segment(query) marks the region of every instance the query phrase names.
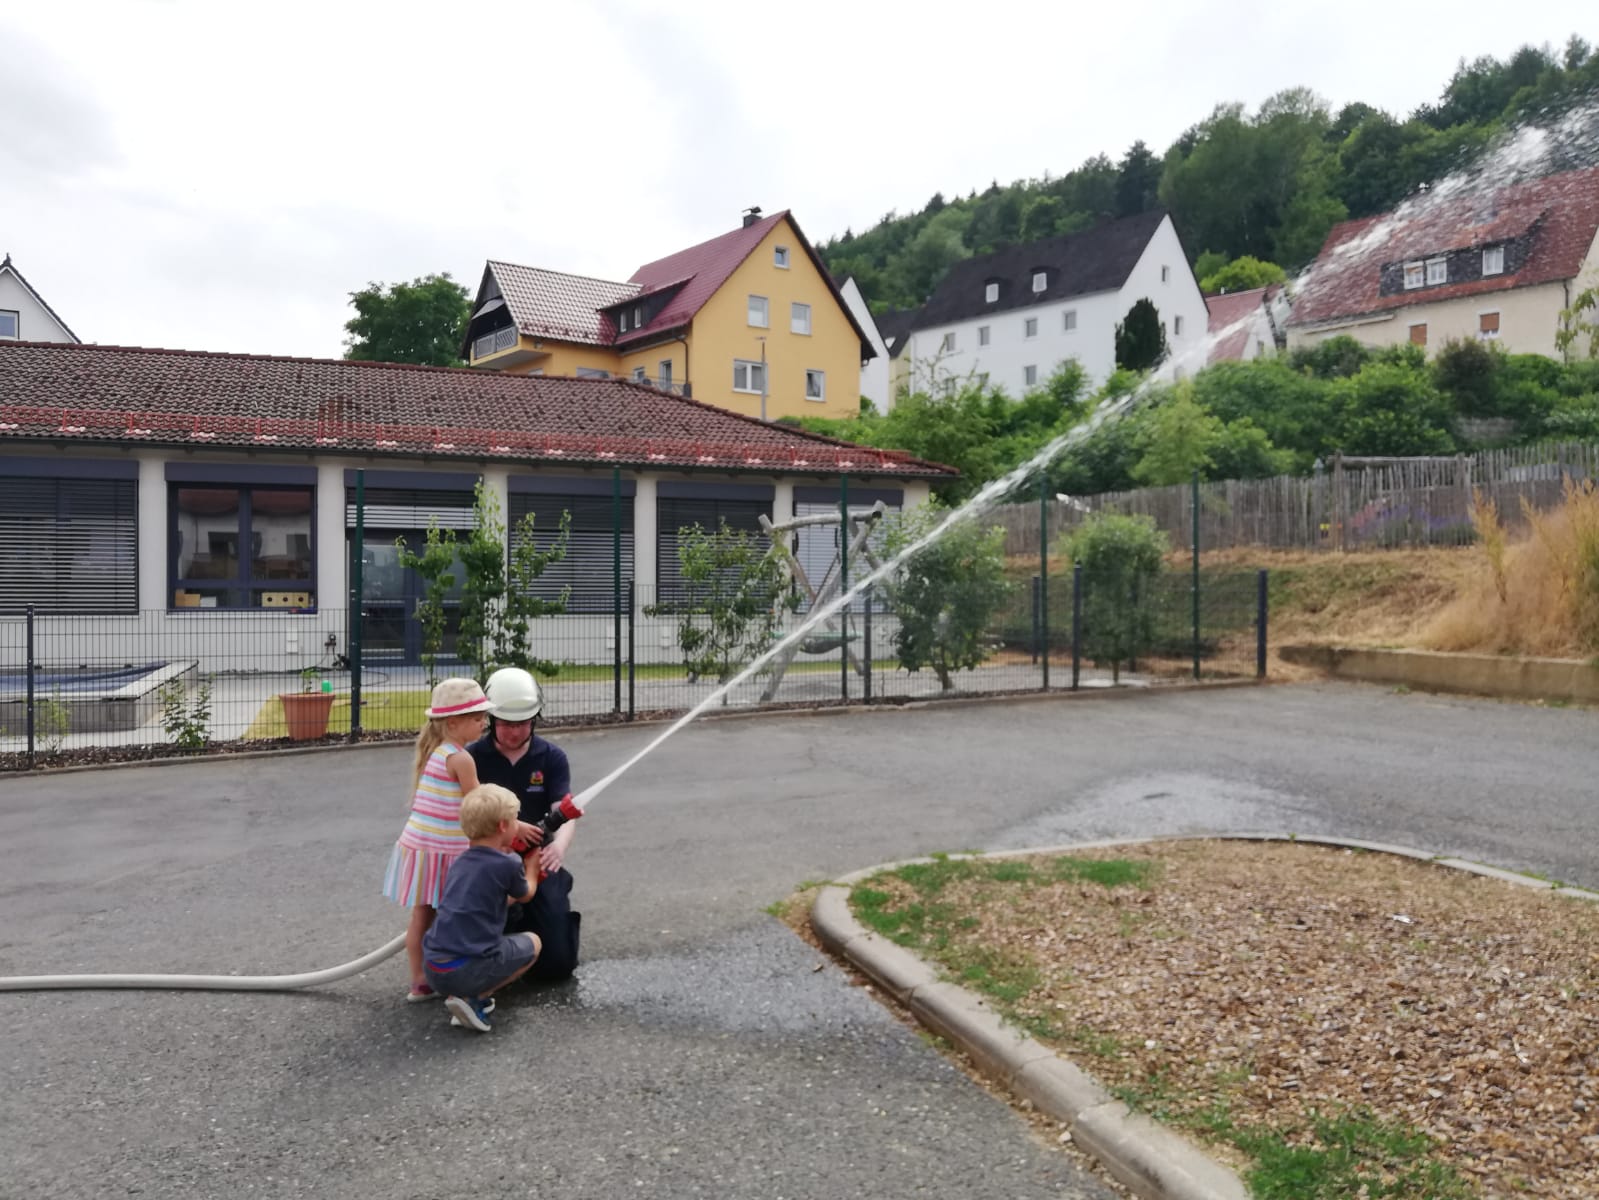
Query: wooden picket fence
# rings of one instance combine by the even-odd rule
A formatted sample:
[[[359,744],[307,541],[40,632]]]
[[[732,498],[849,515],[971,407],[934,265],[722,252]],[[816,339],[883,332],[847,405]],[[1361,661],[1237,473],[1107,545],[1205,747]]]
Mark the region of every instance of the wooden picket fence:
[[[1489,450],[1467,455],[1419,458],[1359,458],[1338,456],[1312,476],[1280,476],[1259,480],[1202,483],[1199,488],[1199,537],[1201,550],[1252,547],[1280,549],[1365,549],[1466,544],[1473,538],[1470,514],[1474,490],[1493,500],[1506,526],[1513,530],[1524,524],[1522,500],[1539,511],[1559,504],[1566,476],[1579,481],[1599,478],[1599,443],[1562,443]],[[1048,534],[1053,539],[1098,511],[1148,515],[1179,547],[1192,544],[1192,485],[1176,485],[1052,501],[1048,504]],[[1005,526],[1007,554],[1036,553],[1040,536],[1041,505],[1020,503],[997,507],[995,523]]]

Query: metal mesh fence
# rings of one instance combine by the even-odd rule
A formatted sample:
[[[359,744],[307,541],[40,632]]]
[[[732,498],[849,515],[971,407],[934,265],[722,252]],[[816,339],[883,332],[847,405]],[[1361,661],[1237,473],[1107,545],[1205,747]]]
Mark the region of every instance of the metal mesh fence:
[[[970,628],[962,629],[961,605],[953,594],[912,608],[891,588],[877,587],[842,613],[797,637],[804,607],[777,599],[765,620],[744,620],[719,669],[683,647],[716,623],[714,614],[688,612],[681,603],[658,603],[654,587],[626,581],[620,598],[609,584],[586,590],[566,614],[541,616],[528,624],[526,646],[545,691],[547,725],[679,714],[709,701],[718,708],[901,702],[941,697],[1111,686],[1152,686],[1172,679],[1255,673],[1264,591],[1255,571],[1229,567],[1201,570],[1197,602],[1190,572],[1170,567],[1129,595],[1099,594],[1057,558],[1046,579],[1011,565],[1004,601]],[[432,678],[481,672],[463,657],[456,622],[448,622],[444,646],[430,648],[394,614],[323,609],[313,612],[199,610],[144,611],[123,615],[24,614],[0,616],[0,770],[93,758],[223,748],[251,748],[347,737],[407,737],[420,728]],[[763,652],[778,651],[762,670],[718,695],[722,679]]]

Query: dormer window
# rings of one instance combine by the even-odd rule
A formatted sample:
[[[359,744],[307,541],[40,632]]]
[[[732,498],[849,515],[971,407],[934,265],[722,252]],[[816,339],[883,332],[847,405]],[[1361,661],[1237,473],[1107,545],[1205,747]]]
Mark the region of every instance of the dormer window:
[[[1423,263],[1416,261],[1405,263],[1403,269],[1403,282],[1406,290],[1423,287],[1425,280],[1425,269]]]
[[[635,329],[642,328],[644,322],[643,319],[642,306],[636,306],[633,310],[633,325]]]
[[[1042,270],[1033,271],[1032,280],[1032,290],[1035,294],[1045,291],[1047,287],[1047,272]]]
[[[1497,275],[1504,272],[1504,246],[1499,246],[1485,248],[1482,252],[1482,262],[1481,275],[1486,276]]]
[[[622,309],[619,315],[619,326],[620,332],[625,333],[629,331],[630,327],[628,310]]]
[[[790,265],[790,252],[788,247],[784,246],[776,246],[774,249],[774,264],[777,268],[788,269]]]
[[[992,303],[997,302],[999,295],[999,285],[997,281],[991,281],[985,284],[985,303]]]
[[[1448,282],[1447,259],[1440,257],[1427,260],[1425,265],[1426,275],[1426,285],[1431,286],[1440,285]]]

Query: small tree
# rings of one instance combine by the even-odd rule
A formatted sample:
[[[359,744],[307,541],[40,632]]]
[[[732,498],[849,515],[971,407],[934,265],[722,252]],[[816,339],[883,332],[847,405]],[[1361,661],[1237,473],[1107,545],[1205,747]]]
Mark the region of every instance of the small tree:
[[[446,600],[456,581],[457,542],[454,530],[439,528],[436,519],[429,522],[422,554],[413,553],[402,536],[395,540],[400,566],[417,572],[423,583],[423,591],[416,604],[415,615],[421,628],[421,658],[430,688],[438,682],[437,662],[443,648],[446,630]]]
[[[517,523],[511,540],[506,592],[495,634],[494,667],[515,666],[538,674],[551,675],[558,673],[558,664],[533,655],[529,642],[529,623],[538,617],[565,613],[571,587],[564,588],[557,599],[547,600],[534,594],[534,584],[549,566],[564,559],[569,544],[571,513],[563,510],[554,541],[544,551],[538,548],[535,539],[535,513],[529,512]]]
[[[931,666],[945,692],[953,689],[953,672],[976,667],[986,658],[989,625],[1012,589],[1004,574],[1003,528],[984,528],[969,519],[951,525],[941,536],[909,558],[885,588],[899,625],[893,638],[900,663],[908,672]],[[885,534],[885,549],[894,556],[921,538],[947,517],[948,510],[934,500],[905,513]]]
[[[1158,308],[1147,298],[1140,298],[1130,309],[1123,322],[1116,324],[1114,338],[1116,367],[1142,372],[1158,365],[1167,357],[1168,349],[1165,331],[1161,324]]]
[[[1145,601],[1168,548],[1167,539],[1150,517],[1105,513],[1094,515],[1065,537],[1063,550],[1072,567],[1082,566],[1083,589],[1083,640],[1089,654],[1096,662],[1110,661],[1114,682],[1119,682],[1120,662],[1137,657],[1153,639],[1153,615]]]
[[[767,647],[781,624],[780,602],[786,575],[778,555],[751,532],[730,529],[724,519],[712,534],[697,524],[679,529],[678,551],[684,591],[680,602],[650,608],[649,613],[672,613],[678,617],[678,644],[691,680],[711,676],[725,684],[740,668]]]

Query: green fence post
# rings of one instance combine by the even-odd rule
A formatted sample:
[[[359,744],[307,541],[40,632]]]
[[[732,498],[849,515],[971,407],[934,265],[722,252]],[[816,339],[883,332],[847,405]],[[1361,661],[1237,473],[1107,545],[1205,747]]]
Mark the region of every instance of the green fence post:
[[[863,592],[865,603],[863,618],[863,653],[864,681],[864,700],[868,705],[872,702],[873,684],[873,658],[872,631],[873,585],[868,585]]]
[[[363,636],[362,603],[364,584],[364,470],[358,469],[356,473],[356,521],[352,553],[351,576],[351,597],[349,602],[347,643],[350,659],[351,684],[350,697],[350,742],[358,740],[362,731],[361,708]]]
[[[1071,635],[1072,657],[1072,689],[1077,690],[1080,685],[1080,675],[1082,640],[1083,581],[1084,577],[1082,564],[1078,562],[1073,567],[1072,630]]]
[[[1191,498],[1192,550],[1192,581],[1191,585],[1193,676],[1196,681],[1201,676],[1200,565],[1200,476],[1197,468],[1193,471]]]
[[[1264,679],[1267,673],[1268,620],[1268,573],[1266,569],[1259,569],[1257,576],[1257,678]]]
[[[614,466],[612,484],[613,556],[613,712],[620,714],[622,710],[622,597],[621,572],[621,478],[619,466]]]
[[[636,579],[629,579],[627,588],[628,626],[627,669],[628,682],[626,719],[630,721],[634,719],[635,711],[636,645]]]
[[[1049,491],[1047,474],[1041,472],[1039,482],[1040,517],[1039,588],[1041,687],[1046,693],[1050,686],[1049,653],[1048,566],[1048,505]]]
[[[25,654],[26,691],[25,712],[26,734],[26,760],[28,769],[32,770],[36,764],[35,674],[36,670],[35,641],[35,606],[29,603],[26,608],[25,637],[26,641]]]
[[[847,596],[849,587],[849,547],[850,531],[848,501],[848,474],[840,474],[840,511],[841,515],[840,538],[840,595]],[[849,698],[849,648],[848,644],[850,603],[846,602],[840,615],[841,643],[840,651],[841,661],[841,698],[846,702]]]

